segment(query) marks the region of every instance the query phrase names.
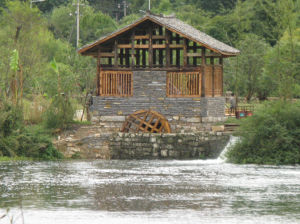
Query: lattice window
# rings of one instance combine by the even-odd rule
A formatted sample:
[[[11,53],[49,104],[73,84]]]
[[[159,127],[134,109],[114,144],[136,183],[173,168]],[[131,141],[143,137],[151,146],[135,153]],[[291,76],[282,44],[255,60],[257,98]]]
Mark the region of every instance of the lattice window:
[[[100,73],[100,95],[103,96],[132,96],[133,94],[133,74],[132,72],[122,71],[103,71],[101,72]]]
[[[170,97],[197,97],[201,96],[201,77],[202,77],[200,72],[170,72],[168,73],[167,74],[167,96]]]

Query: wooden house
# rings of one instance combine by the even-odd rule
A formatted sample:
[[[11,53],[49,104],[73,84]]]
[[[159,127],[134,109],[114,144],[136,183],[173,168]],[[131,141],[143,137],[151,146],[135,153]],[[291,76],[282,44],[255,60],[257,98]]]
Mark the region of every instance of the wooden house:
[[[154,15],[148,12],[145,16],[131,24],[97,40],[93,43],[86,45],[77,51],[82,55],[97,58],[97,93],[94,97],[92,108],[93,114],[93,121],[108,121],[123,122],[128,115],[140,110],[152,110],[162,114],[171,125],[173,131],[178,131],[183,128],[193,127],[197,129],[203,128],[203,123],[224,120],[224,113],[225,99],[223,95],[223,58],[239,55],[239,50],[225,44],[183,22],[173,16]]]

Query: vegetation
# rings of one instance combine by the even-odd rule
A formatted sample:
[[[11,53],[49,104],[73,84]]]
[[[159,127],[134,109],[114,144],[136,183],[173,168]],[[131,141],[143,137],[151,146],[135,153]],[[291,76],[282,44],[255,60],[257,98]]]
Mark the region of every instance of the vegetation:
[[[1,127],[0,154],[10,156],[27,156],[49,158],[59,158],[50,142],[50,129],[67,129],[73,118],[71,115],[77,105],[84,106],[84,99],[87,92],[95,91],[94,80],[96,69],[95,62],[92,58],[79,56],[76,51],[76,1],[70,0],[55,0],[33,3],[31,9],[29,0],[0,0],[0,121]],[[175,13],[178,18],[220,40],[241,50],[240,57],[225,59],[224,84],[225,91],[233,91],[237,96],[245,97],[248,101],[255,97],[264,100],[272,96],[287,99],[300,98],[300,0],[295,0],[151,0],[151,12],[167,14]],[[115,1],[105,0],[80,0],[80,47],[141,17],[148,8],[148,1],[142,0],[119,0]]]
[[[25,126],[23,122],[23,117],[22,112],[19,107],[10,104],[6,102],[0,105],[1,112],[0,117],[0,156],[11,157],[28,157],[38,159],[42,159],[46,160],[53,159],[60,159],[63,157],[61,153],[56,150],[52,143],[51,136],[43,127],[39,126]]]
[[[275,164],[300,164],[300,104],[286,101],[279,101],[277,102],[267,103],[251,117],[241,121],[241,127],[237,134],[241,137],[241,141],[234,146],[227,154],[228,160],[235,163]]]

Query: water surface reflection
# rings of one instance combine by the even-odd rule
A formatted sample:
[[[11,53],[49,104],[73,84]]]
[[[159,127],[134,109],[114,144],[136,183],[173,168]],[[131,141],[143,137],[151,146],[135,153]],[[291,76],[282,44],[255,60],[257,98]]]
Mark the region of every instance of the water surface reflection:
[[[174,161],[146,161],[81,161],[47,162],[8,162],[0,163],[0,191],[1,195],[0,204],[2,208],[13,208],[12,214],[20,211],[19,206],[22,201],[26,224],[35,223],[67,223],[98,223],[102,221],[106,223],[193,223],[197,222],[208,223],[300,223],[300,166],[263,166],[247,165],[243,166],[224,163],[218,160]],[[0,216],[5,211],[0,209]]]

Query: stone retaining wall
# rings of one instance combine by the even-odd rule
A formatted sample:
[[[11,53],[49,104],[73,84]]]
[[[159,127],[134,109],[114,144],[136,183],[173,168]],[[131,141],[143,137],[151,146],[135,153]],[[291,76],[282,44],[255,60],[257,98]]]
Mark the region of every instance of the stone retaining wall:
[[[109,145],[112,159],[200,159],[217,158],[226,145],[229,139],[229,135],[223,135],[222,131],[217,133],[208,133],[186,134],[150,134],[146,133],[142,134],[120,133],[113,135],[110,141]]]
[[[66,157],[76,157],[92,159],[196,159],[217,158],[220,153],[224,148],[229,139],[229,135],[222,132],[200,132],[198,133],[182,133],[160,134],[138,133],[99,133],[79,138],[74,136],[73,138],[67,137],[55,142],[55,144]]]

